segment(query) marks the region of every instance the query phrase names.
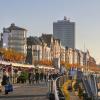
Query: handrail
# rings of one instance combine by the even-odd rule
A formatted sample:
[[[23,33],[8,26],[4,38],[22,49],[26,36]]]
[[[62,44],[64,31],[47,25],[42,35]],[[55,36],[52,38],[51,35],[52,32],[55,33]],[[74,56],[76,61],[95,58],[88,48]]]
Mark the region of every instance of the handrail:
[[[98,89],[96,76],[93,76],[95,88],[95,96],[98,97]]]
[[[60,77],[59,77],[55,80],[54,81],[54,90],[55,100],[59,100],[58,92],[56,83],[57,81]]]
[[[90,86],[87,79],[82,78],[83,83],[85,90],[86,88],[86,92],[87,92],[89,97],[93,96],[92,95],[91,87]],[[87,85],[88,85],[88,86],[87,87]]]
[[[57,83],[58,79],[63,78],[65,77],[63,76],[59,76],[59,77],[55,79],[53,83],[54,89],[55,100],[60,100],[58,93],[59,91],[57,89]],[[64,83],[64,80],[63,81]]]

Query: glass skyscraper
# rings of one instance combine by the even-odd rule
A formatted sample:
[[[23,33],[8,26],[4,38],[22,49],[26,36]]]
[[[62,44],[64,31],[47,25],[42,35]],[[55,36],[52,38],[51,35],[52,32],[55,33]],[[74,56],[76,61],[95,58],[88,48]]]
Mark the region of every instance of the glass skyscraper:
[[[70,20],[69,20],[65,17],[64,16],[64,20],[58,20],[58,21],[53,23],[53,36],[58,39],[60,39],[62,45],[69,48],[75,48],[75,22],[70,22]]]

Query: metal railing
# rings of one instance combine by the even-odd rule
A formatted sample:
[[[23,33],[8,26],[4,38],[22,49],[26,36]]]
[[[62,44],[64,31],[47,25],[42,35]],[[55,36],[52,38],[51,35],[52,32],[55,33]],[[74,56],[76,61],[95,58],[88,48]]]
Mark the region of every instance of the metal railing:
[[[61,86],[66,82],[67,78],[67,76],[65,75],[61,76],[60,76],[55,79],[50,81],[49,84],[49,93],[54,95],[54,97],[55,99],[53,100],[65,100],[65,98],[61,90]],[[51,98],[51,100],[52,100],[52,99]]]

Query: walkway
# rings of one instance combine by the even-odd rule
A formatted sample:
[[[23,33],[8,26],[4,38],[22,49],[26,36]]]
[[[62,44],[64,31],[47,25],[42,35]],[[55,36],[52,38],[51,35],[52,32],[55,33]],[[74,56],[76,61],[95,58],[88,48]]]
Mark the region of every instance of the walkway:
[[[80,100],[78,96],[76,96],[74,92],[70,92],[70,100]]]
[[[4,90],[1,94],[0,92],[0,100],[48,100],[47,96],[48,90],[48,85],[42,82],[43,83],[41,83],[37,85],[35,84],[36,85],[22,84],[18,84],[14,85],[14,91],[13,92],[9,92],[9,94],[7,95],[4,94]]]

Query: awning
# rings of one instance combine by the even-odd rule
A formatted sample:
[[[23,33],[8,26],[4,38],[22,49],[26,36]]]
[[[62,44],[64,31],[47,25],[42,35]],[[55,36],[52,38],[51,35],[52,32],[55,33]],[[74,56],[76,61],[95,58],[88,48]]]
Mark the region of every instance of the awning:
[[[56,69],[50,66],[38,66],[38,68],[49,69]]]
[[[34,65],[30,65],[17,63],[12,63],[12,66],[19,67],[31,68],[35,68],[35,66]]]
[[[11,62],[1,61],[0,60],[0,64],[5,65],[11,65]]]

